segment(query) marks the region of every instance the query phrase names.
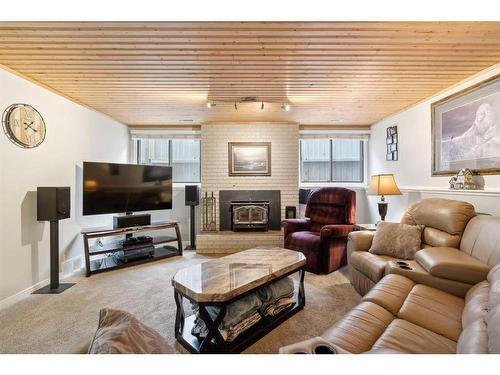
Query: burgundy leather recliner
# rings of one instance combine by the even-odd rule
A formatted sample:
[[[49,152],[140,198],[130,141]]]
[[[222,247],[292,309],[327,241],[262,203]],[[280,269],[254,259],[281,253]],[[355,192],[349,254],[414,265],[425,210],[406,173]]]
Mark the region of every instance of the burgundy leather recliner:
[[[329,187],[312,190],[309,194],[305,213],[306,219],[288,219],[281,222],[284,229],[284,248],[302,252],[307,258],[306,271],[318,274],[332,272],[346,264],[346,253],[347,235],[354,230],[356,205],[356,193],[350,189]]]

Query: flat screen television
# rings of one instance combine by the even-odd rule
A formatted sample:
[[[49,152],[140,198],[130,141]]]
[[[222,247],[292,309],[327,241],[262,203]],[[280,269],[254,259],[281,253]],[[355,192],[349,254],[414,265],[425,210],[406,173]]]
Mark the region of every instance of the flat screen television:
[[[120,213],[130,213],[140,211],[172,209],[172,167],[145,165],[90,162],[83,162],[83,215],[90,215]]]

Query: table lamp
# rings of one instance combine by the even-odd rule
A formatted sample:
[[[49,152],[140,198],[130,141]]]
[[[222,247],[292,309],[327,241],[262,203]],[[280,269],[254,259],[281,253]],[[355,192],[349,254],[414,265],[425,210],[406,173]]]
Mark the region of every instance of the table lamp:
[[[380,174],[371,176],[371,179],[368,191],[368,195],[377,195],[381,196],[381,200],[378,204],[378,210],[382,221],[384,221],[387,213],[388,203],[384,201],[386,195],[402,195],[394,179],[393,174]]]

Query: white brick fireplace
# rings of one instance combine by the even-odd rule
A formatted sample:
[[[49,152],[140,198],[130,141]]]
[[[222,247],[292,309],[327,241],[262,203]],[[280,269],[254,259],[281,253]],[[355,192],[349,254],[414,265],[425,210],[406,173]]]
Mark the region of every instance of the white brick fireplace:
[[[299,125],[295,124],[279,124],[207,124],[201,126],[201,181],[202,197],[207,191],[210,196],[212,191],[217,199],[217,227],[219,230],[219,190],[281,190],[281,218],[285,219],[285,206],[298,206]],[[215,233],[200,233],[197,237],[197,252],[202,253],[229,253],[257,246],[282,246],[283,240],[281,231],[256,232],[241,232],[219,231]],[[271,142],[271,176],[251,177],[240,176],[230,177],[228,171],[228,142]]]

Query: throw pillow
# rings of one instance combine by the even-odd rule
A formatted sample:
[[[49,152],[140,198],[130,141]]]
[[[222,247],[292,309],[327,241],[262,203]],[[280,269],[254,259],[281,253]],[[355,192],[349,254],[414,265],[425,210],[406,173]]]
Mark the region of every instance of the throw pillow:
[[[379,255],[386,255],[402,259],[414,259],[414,255],[421,247],[421,234],[422,228],[418,225],[411,225],[381,221],[377,224],[377,228],[373,240],[372,245],[369,251],[371,253]]]
[[[123,311],[105,308],[100,311],[99,325],[88,350],[88,354],[160,354],[175,353],[172,347],[168,345],[164,338],[151,328],[145,325],[130,314]]]

